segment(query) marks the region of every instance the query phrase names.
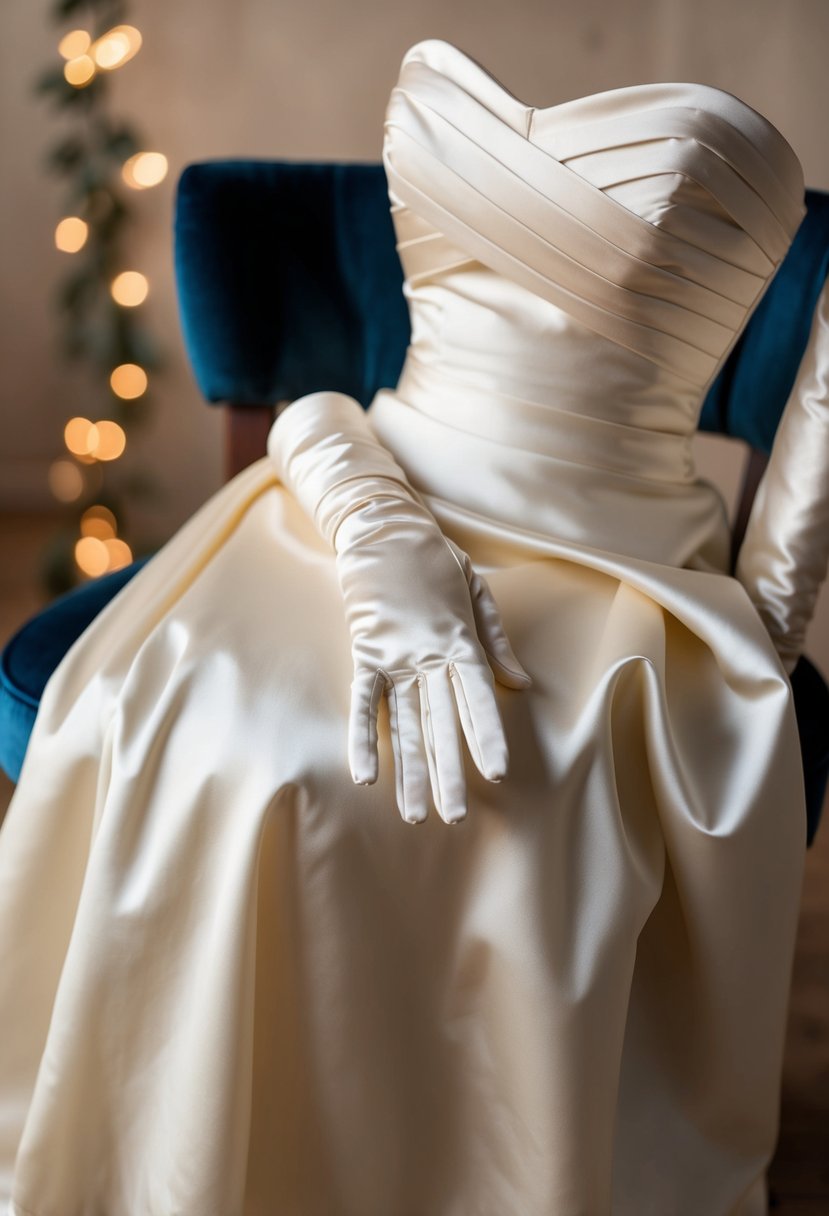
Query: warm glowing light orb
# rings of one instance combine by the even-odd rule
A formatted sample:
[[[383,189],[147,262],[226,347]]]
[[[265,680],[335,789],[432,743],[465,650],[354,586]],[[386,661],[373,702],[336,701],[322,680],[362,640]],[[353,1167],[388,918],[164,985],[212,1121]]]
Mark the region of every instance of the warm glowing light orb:
[[[165,178],[168,170],[168,160],[162,153],[146,151],[135,154],[125,161],[122,167],[122,177],[126,184],[134,189],[142,189],[149,188],[158,184]]]
[[[123,63],[129,54],[130,46],[128,39],[122,34],[112,33],[101,38],[93,48],[92,53],[97,66],[106,70],[111,70]]]
[[[93,505],[83,513],[80,523],[80,529],[82,536],[90,536],[105,541],[115,538],[117,531],[117,523],[115,514],[103,505]]]
[[[113,538],[104,541],[108,557],[108,570],[115,570],[120,569],[129,564],[133,560],[133,556],[130,546],[121,539]]]
[[[126,434],[120,425],[112,421],[100,420],[95,424],[96,436],[96,443],[90,454],[98,460],[105,461],[115,460],[123,454],[126,444]]]
[[[83,417],[74,417],[67,422],[64,429],[64,439],[67,449],[75,455],[83,457],[93,454],[98,442],[97,428],[90,420]]]
[[[111,285],[111,293],[114,300],[122,306],[133,307],[141,304],[147,297],[149,290],[149,284],[147,278],[138,271],[125,271],[116,276]]]
[[[77,29],[67,33],[61,40],[58,47],[59,54],[66,60],[75,59],[86,53],[90,46],[91,42],[90,34],[85,30]]]
[[[83,476],[77,464],[69,460],[59,459],[51,463],[48,473],[48,482],[51,493],[58,501],[67,503],[76,501],[82,494],[84,486]]]
[[[113,392],[122,399],[134,399],[141,396],[146,390],[148,382],[146,372],[138,364],[126,363],[118,366],[111,372],[110,381]]]
[[[142,37],[139,30],[134,27],[126,25],[120,25],[114,27],[99,37],[92,46],[90,53],[98,67],[108,71],[116,69],[133,58],[142,45]]]
[[[86,574],[92,577],[98,577],[107,571],[109,567],[109,554],[105,542],[95,537],[84,536],[75,543],[74,552],[75,560],[80,569]]]
[[[70,216],[62,219],[56,226],[54,237],[56,246],[58,250],[69,253],[74,253],[80,250],[86,242],[88,235],[88,224],[82,219],[76,216]]]
[[[68,83],[78,88],[83,87],[90,83],[96,72],[95,64],[90,56],[83,54],[68,61],[64,66],[64,76]]]

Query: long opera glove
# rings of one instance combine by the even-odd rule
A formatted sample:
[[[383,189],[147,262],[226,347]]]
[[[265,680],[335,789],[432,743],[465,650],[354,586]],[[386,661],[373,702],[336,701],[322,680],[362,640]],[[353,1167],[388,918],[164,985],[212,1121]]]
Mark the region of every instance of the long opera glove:
[[[427,818],[430,792],[442,820],[455,823],[467,814],[465,779],[458,721],[476,767],[489,781],[500,781],[507,772],[508,753],[492,678],[513,689],[524,689],[532,682],[518,662],[505,635],[498,610],[485,580],[475,572],[468,556],[444,535],[388,450],[377,440],[359,403],[344,394],[326,391],[311,394],[293,403],[278,416],[269,434],[268,451],[280,478],[336,552],[336,567],[351,636],[354,671],[348,733],[349,768],[355,784],[372,784],[378,777],[377,712],[384,694],[387,699],[395,768],[397,806],[404,820],[417,823]]]
[[[776,435],[769,463],[759,486],[737,562],[736,575],[746,589],[771,636],[785,670],[790,674],[800,656],[829,558],[829,284],[818,298],[809,340]]]

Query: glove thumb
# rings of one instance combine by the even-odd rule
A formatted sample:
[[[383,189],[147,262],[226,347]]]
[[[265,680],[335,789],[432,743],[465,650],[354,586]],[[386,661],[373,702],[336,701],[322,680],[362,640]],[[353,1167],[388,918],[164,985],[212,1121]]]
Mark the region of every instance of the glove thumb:
[[[518,690],[526,689],[532,685],[531,678],[518,661],[505,633],[498,608],[487,582],[474,568],[469,556],[452,541],[446,538],[467,579],[478,637],[486,653],[495,678],[504,686]]]

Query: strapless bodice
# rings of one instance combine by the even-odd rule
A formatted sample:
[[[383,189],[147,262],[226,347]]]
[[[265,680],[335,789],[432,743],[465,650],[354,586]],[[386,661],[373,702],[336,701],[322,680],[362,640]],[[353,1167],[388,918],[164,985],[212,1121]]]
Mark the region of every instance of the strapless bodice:
[[[408,51],[387,108],[383,156],[413,332],[398,387],[378,393],[368,412],[377,432],[424,494],[519,527],[533,526],[560,539],[677,565],[698,564],[724,568],[729,543],[723,505],[716,491],[696,477],[691,445],[705,393],[777,269],[804,214],[802,170],[790,147],[774,127],[743,102],[717,89],[691,84],[658,84],[619,89],[540,110],[523,104],[458,48],[432,39]]]

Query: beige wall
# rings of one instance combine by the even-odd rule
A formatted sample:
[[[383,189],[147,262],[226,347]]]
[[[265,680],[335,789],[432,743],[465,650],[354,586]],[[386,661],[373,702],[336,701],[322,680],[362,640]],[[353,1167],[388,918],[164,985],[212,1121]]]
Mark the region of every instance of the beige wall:
[[[173,186],[182,166],[196,159],[227,156],[379,159],[384,106],[405,48],[423,37],[445,37],[471,53],[530,104],[545,105],[623,84],[675,79],[697,80],[731,90],[768,116],[794,144],[810,184],[829,189],[825,116],[829,110],[829,3],[825,0],[614,0],[416,0],[305,0],[290,3],[265,0],[134,0],[130,18],[145,34],[139,57],[113,77],[115,107],[138,124],[149,145],[167,153],[172,171],[165,185],[140,197],[132,248],[134,266],[148,273],[153,287],[146,314],[170,354],[169,369],[156,381],[154,423],[132,443],[129,461],[153,468],[166,494],[146,524],[165,537],[220,484],[220,436],[217,415],[203,406],[190,377],[179,337],[170,254]],[[59,122],[31,93],[31,78],[54,55],[55,31],[47,19],[48,0],[8,0],[0,49],[0,261],[2,265],[0,351],[0,507],[44,502],[45,470],[59,452],[63,419],[96,409],[95,383],[84,372],[65,368],[54,358],[55,328],[51,294],[64,265],[52,247],[52,229],[61,212],[58,183],[43,172],[41,158]],[[703,470],[733,490],[736,454],[721,443],[702,442]],[[824,597],[811,646],[829,671],[829,598]]]

